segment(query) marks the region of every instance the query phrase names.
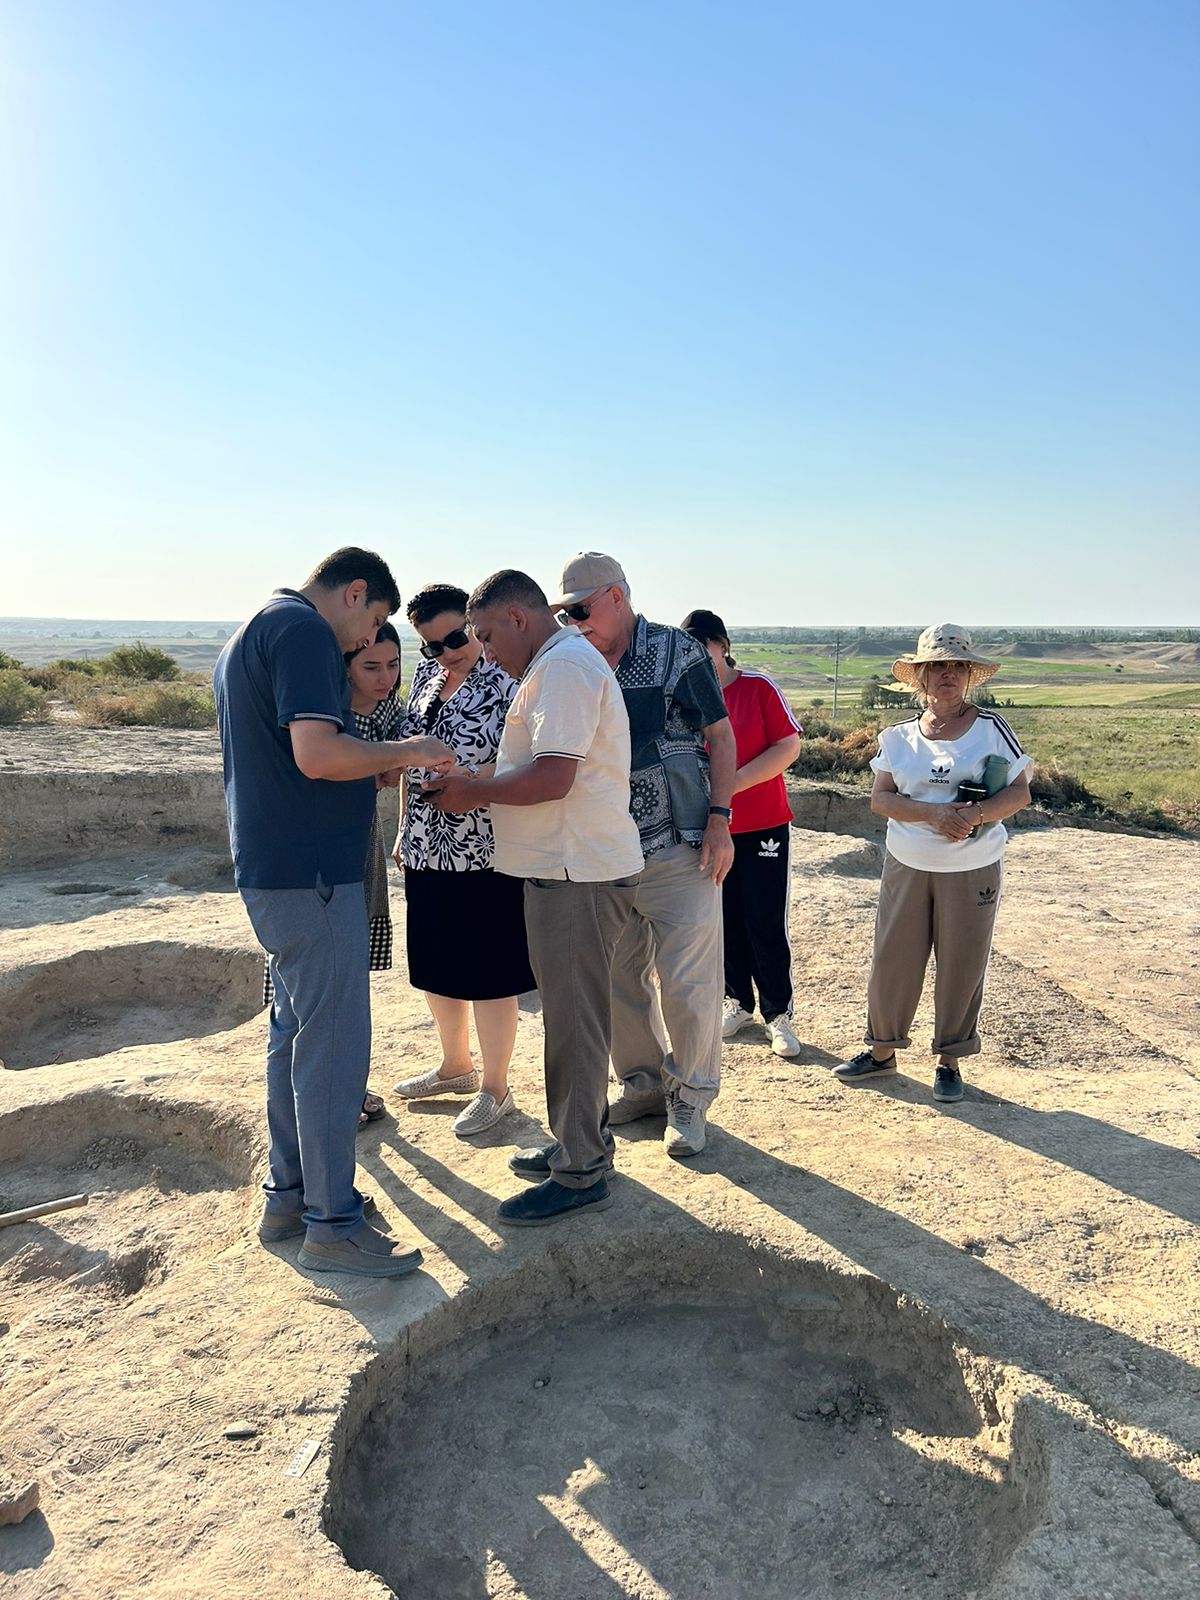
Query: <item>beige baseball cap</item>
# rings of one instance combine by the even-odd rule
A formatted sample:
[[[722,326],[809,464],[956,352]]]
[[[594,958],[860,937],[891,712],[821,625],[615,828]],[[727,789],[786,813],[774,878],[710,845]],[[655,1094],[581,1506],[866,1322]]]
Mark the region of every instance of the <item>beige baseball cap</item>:
[[[570,558],[565,564],[562,570],[558,597],[550,602],[553,608],[574,604],[603,587],[627,582],[623,569],[614,558],[599,552],[581,552]]]

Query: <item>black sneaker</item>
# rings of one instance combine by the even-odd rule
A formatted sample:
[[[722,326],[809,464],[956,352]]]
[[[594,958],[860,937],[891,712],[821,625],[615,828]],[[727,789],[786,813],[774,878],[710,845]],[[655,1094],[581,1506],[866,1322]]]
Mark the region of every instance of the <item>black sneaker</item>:
[[[936,1068],[933,1089],[933,1097],[936,1102],[951,1103],[962,1101],[964,1092],[961,1074],[957,1068],[940,1065]]]
[[[550,1178],[502,1203],[497,1210],[497,1221],[510,1226],[536,1226],[548,1224],[584,1210],[605,1210],[613,1203],[606,1181],[602,1177],[594,1185],[581,1189],[567,1187]]]
[[[855,1083],[874,1076],[895,1074],[897,1070],[895,1052],[882,1061],[876,1060],[870,1049],[865,1049],[850,1060],[842,1063],[833,1069],[833,1075],[842,1082]]]

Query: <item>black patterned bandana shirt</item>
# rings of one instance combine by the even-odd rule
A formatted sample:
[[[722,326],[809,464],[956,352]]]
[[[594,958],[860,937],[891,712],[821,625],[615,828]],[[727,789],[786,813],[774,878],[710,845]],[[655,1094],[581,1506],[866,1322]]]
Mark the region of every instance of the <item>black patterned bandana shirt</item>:
[[[631,814],[638,827],[645,857],[684,841],[699,849],[707,826],[710,798],[709,765],[704,729],[729,715],[713,663],[705,647],[677,627],[650,622],[638,614],[630,644],[614,670],[629,716],[631,745]]]

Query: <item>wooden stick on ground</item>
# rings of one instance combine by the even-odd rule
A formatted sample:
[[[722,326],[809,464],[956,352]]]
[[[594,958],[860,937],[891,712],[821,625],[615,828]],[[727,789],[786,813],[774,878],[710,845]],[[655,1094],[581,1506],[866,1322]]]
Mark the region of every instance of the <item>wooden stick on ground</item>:
[[[77,1194],[60,1199],[0,1214],[0,1227],[58,1212],[87,1205],[89,1197],[85,1194]]]

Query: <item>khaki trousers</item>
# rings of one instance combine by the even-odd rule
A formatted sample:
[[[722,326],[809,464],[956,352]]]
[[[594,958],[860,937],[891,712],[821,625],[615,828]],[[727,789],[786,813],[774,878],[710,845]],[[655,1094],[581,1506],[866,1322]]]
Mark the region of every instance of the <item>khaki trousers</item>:
[[[933,1053],[955,1059],[979,1052],[978,1023],[997,910],[1002,893],[1003,861],[964,872],[925,872],[905,866],[889,854],[885,857],[875,929],[874,954],[868,989],[868,1016],[865,1043],[902,1050],[911,1046],[909,1030],[919,1002],[930,952],[936,956]]]
[[[523,890],[530,961],[541,997],[544,1032],[544,1064],[548,1121],[558,1147],[550,1156],[551,1177],[567,1188],[587,1188],[597,1183],[612,1164],[613,1139],[608,1130],[608,1066],[611,1043],[611,976],[617,943],[632,911],[637,877],[608,882],[586,883],[564,880],[527,879]]]
[[[633,1096],[660,1095],[668,1088],[688,1103],[707,1108],[719,1090],[724,979],[721,889],[699,871],[699,851],[685,843],[652,854],[646,861],[635,895],[633,914],[621,938],[612,977],[613,1036],[612,1061],[616,1075]]]

